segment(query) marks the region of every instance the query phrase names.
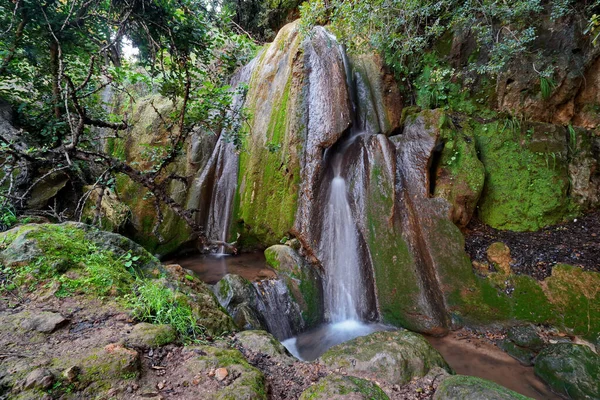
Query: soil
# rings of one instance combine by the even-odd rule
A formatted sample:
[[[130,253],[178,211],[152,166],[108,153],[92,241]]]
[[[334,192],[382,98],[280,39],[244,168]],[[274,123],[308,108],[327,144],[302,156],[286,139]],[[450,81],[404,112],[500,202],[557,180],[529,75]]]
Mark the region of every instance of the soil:
[[[528,275],[538,280],[542,280],[551,275],[553,266],[560,264],[567,264],[580,267],[587,271],[600,272],[600,210],[595,210],[576,219],[560,224],[548,227],[536,232],[517,232],[496,230],[482,223],[474,218],[464,231],[466,243],[466,250],[472,260],[482,262],[487,261],[486,250],[493,242],[502,242],[509,247],[513,261],[510,266],[515,273]]]

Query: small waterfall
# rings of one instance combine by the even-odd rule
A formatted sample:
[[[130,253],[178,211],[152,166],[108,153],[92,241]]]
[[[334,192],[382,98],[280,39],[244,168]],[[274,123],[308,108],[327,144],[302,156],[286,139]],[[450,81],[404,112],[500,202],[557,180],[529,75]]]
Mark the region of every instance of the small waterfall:
[[[229,227],[233,208],[233,201],[235,194],[237,182],[238,163],[239,159],[236,153],[234,144],[225,140],[225,137],[221,136],[217,145],[218,149],[217,163],[215,173],[215,181],[211,198],[207,226],[207,234],[210,239],[226,242],[228,238]],[[219,254],[224,254],[225,247],[221,244],[218,251]]]
[[[333,177],[329,186],[329,194],[324,214],[320,248],[321,260],[325,270],[325,310],[330,322],[336,323],[348,320],[357,320],[367,313],[363,309],[366,305],[365,297],[366,289],[362,271],[357,226],[348,199],[348,192],[346,181],[342,176],[342,164],[345,152],[361,134],[357,117],[356,90],[351,68],[344,49],[340,45],[340,52],[343,58],[346,75],[347,86],[350,95],[353,124],[347,137],[342,141],[338,149],[330,149],[334,152],[330,159],[330,165],[333,171]]]

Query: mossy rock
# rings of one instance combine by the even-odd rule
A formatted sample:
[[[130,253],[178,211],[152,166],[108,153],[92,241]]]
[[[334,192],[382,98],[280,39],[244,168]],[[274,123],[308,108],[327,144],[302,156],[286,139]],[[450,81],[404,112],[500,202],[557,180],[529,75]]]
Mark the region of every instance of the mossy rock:
[[[378,332],[363,336],[333,347],[320,357],[319,361],[331,368],[344,368],[348,373],[359,376],[382,379],[394,384],[403,384],[415,377],[425,376],[433,367],[440,367],[448,371],[452,371],[440,354],[431,346],[423,336],[407,331],[394,331],[392,332]]]
[[[293,363],[294,359],[289,354],[283,345],[278,341],[269,332],[258,330],[249,330],[243,332],[237,333],[234,338],[242,347],[253,352],[265,354],[276,362],[287,364]]]
[[[388,400],[389,398],[382,389],[374,383],[367,380],[351,376],[345,376],[336,374],[332,374],[318,381],[315,385],[311,386],[300,395],[300,400],[339,400],[343,399],[362,400]]]
[[[324,310],[323,285],[322,279],[316,268],[304,260],[295,250],[288,246],[284,245],[275,245],[266,249],[264,253],[266,258],[267,264],[277,271],[279,277],[284,278],[289,291],[293,299],[300,307],[302,318],[307,328],[313,327],[322,321]]]
[[[531,398],[519,394],[493,382],[483,379],[471,376],[455,375],[444,379],[438,387],[433,397],[434,400],[479,400],[483,399],[490,400],[526,400]]]
[[[470,120],[478,151],[485,168],[485,184],[478,206],[478,215],[483,222],[497,229],[520,231],[534,231],[546,226],[560,222],[570,214],[570,201],[568,195],[569,184],[566,135],[563,127],[548,124],[536,123],[522,124],[514,118],[483,124]]]
[[[189,371],[195,374],[204,373],[201,375],[208,375],[209,370],[214,370],[220,368],[225,368],[228,372],[229,376],[236,377],[227,386],[221,385],[217,391],[209,395],[209,399],[220,400],[266,400],[267,396],[266,393],[265,378],[259,370],[249,364],[240,352],[234,349],[224,349],[208,346],[195,346],[186,348],[186,352],[197,354],[193,357],[185,361],[184,367]]]
[[[260,330],[265,328],[258,312],[258,302],[256,290],[250,281],[238,275],[232,274],[226,274],[213,288],[213,292],[221,306],[225,308],[231,316],[237,327],[244,330]]]
[[[532,350],[519,346],[513,342],[505,339],[497,343],[499,348],[500,348],[518,361],[523,365],[527,366],[531,366],[533,364],[532,362],[536,354]]]
[[[174,329],[169,325],[155,325],[147,323],[138,323],[133,327],[129,336],[125,339],[125,343],[130,347],[149,348],[156,348],[173,342],[177,339],[177,335]]]
[[[513,342],[518,346],[538,352],[545,346],[545,342],[540,336],[534,326],[530,325],[521,325],[510,328],[507,333],[507,338]]]
[[[557,343],[543,349],[535,360],[535,373],[555,391],[571,399],[578,400],[590,400],[600,398],[600,356],[592,351],[589,347],[570,343]]]

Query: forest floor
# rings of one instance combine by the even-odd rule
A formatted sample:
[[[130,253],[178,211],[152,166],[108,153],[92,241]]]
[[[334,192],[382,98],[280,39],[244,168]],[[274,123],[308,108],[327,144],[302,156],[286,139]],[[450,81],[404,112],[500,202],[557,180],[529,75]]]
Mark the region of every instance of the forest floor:
[[[483,224],[474,218],[464,231],[466,243],[466,250],[472,260],[481,262],[486,260],[486,250],[493,242],[502,242],[510,248],[512,261],[511,266],[513,271],[518,274],[526,274],[538,280],[542,280],[551,275],[552,267],[558,264],[567,264],[580,267],[587,271],[593,271],[600,272],[600,210],[595,210],[580,217],[564,223],[548,227],[536,232],[522,232],[500,231]]]

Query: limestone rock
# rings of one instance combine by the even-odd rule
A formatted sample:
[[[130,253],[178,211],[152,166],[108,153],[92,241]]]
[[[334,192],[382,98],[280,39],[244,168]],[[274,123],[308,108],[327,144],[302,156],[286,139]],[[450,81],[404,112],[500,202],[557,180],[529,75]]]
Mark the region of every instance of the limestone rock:
[[[575,400],[588,400],[597,399],[600,392],[600,356],[594,352],[587,346],[568,343],[558,343],[544,348],[535,360],[535,373],[555,391]]]
[[[300,400],[389,400],[388,396],[374,383],[367,380],[351,376],[345,376],[336,374],[332,374],[319,380],[316,384],[306,389],[300,396]]]
[[[38,312],[28,318],[24,319],[20,324],[21,328],[29,331],[33,331],[33,330],[44,333],[52,333],[57,329],[67,324],[69,321],[61,315],[57,313],[49,312]]]
[[[479,400],[483,399],[490,400],[525,400],[530,399],[495,383],[487,380],[470,376],[456,375],[445,378],[438,387],[433,397],[434,400]]]
[[[157,325],[146,323],[138,323],[133,327],[131,332],[124,342],[129,346],[143,348],[153,348],[162,346],[173,342],[177,339],[177,335],[174,329],[169,325]]]
[[[403,384],[415,377],[425,376],[431,368],[438,367],[451,371],[449,367],[442,357],[421,335],[407,331],[397,331],[393,332],[378,332],[363,336],[333,347],[320,357],[319,361],[331,368],[343,368],[347,373],[358,376],[385,380],[393,384]]]

